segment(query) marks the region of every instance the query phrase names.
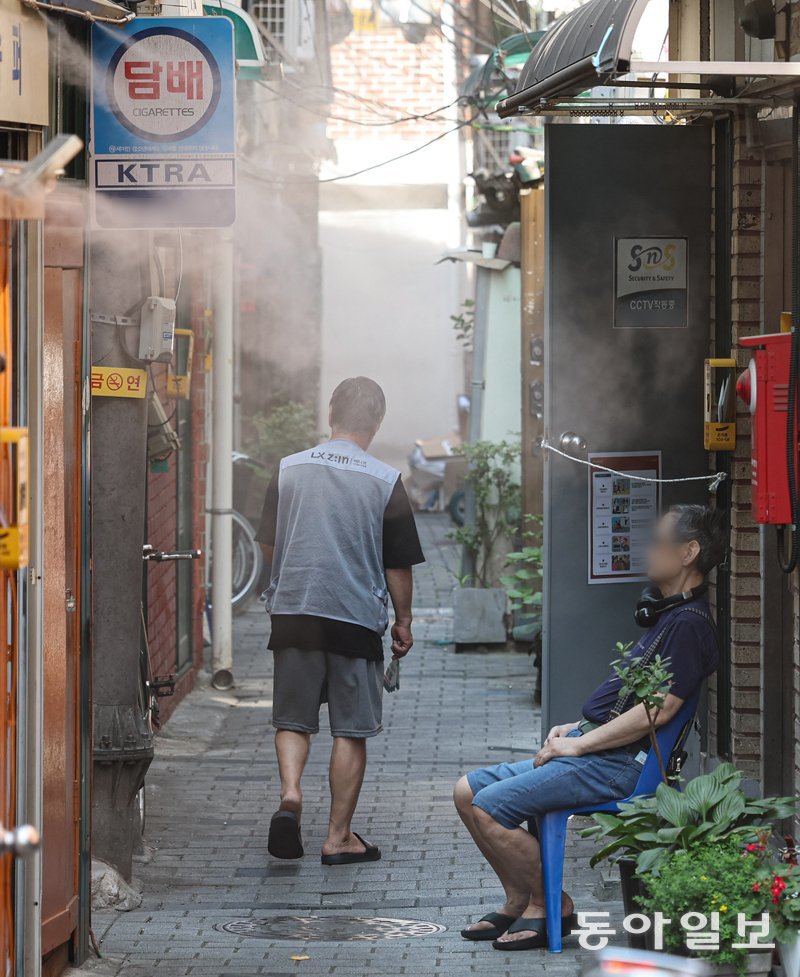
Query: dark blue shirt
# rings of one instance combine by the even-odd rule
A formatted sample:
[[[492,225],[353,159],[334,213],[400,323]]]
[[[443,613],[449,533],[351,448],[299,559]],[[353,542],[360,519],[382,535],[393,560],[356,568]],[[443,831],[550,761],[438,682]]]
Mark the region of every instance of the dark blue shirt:
[[[708,604],[704,599],[700,598],[664,613],[654,627],[647,630],[632,650],[632,657],[637,658],[641,656],[666,626],[671,625],[656,651],[663,659],[669,659],[668,669],[673,677],[669,692],[684,701],[692,695],[704,679],[716,670],[719,657],[719,648],[715,630],[710,621],[687,608],[694,607],[710,616]],[[583,718],[596,723],[605,723],[620,694],[620,680],[613,674],[587,698],[582,708]]]

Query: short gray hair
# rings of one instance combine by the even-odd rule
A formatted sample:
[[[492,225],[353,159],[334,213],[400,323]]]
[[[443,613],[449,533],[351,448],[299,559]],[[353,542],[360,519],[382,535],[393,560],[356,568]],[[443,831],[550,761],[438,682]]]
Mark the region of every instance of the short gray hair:
[[[698,570],[706,577],[712,569],[725,561],[728,550],[728,535],[721,510],[698,504],[673,505],[668,512],[675,514],[675,531],[677,538],[683,542],[697,541],[699,548],[699,553],[695,563]]]
[[[370,378],[360,376],[343,380],[335,389],[330,399],[331,425],[336,430],[374,436],[383,420],[386,410],[385,396],[380,386]]]

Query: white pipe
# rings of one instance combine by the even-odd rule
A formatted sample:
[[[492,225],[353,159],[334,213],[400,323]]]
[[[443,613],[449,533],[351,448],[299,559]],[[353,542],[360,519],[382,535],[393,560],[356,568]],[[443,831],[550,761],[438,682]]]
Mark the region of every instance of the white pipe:
[[[213,289],[212,389],[213,405],[212,430],[212,579],[211,592],[212,614],[212,684],[219,689],[230,689],[233,684],[232,634],[232,474],[233,426],[233,243],[228,234],[220,239],[216,254]]]

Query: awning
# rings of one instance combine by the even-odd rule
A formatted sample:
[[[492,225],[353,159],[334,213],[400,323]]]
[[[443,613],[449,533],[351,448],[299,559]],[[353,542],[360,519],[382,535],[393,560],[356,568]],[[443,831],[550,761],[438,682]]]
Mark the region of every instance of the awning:
[[[263,78],[266,58],[260,34],[252,17],[239,6],[229,0],[213,0],[213,3],[203,3],[203,12],[205,16],[226,16],[232,21],[234,29],[234,42],[237,79],[245,79],[258,80]]]
[[[91,22],[107,23],[120,26],[135,18],[135,13],[129,8],[111,0],[51,0],[22,0],[23,5],[46,13],[55,13],[75,16]]]
[[[463,82],[459,93],[461,97],[484,106],[492,105],[503,95],[507,93],[508,77],[516,75],[528,60],[535,46],[546,33],[540,30],[512,35],[505,39],[493,49],[484,63],[473,70]]]
[[[635,33],[649,0],[589,0],[585,4],[556,21],[536,46],[528,58],[520,76],[516,91],[497,104],[498,114],[503,117],[529,112],[543,99],[575,95],[597,86],[607,84],[616,76],[629,70],[632,47]]]

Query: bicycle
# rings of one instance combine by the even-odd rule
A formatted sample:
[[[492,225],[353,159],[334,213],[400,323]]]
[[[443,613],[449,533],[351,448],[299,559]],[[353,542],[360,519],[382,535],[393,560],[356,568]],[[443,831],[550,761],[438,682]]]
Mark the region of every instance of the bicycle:
[[[241,452],[232,452],[232,458],[234,479],[232,521],[232,607],[234,613],[241,613],[248,605],[251,598],[265,586],[263,579],[265,567],[264,558],[252,524],[242,510],[249,511],[248,502],[250,498],[252,477],[255,471],[265,469],[263,464]],[[208,576],[210,581],[213,550],[207,554]],[[213,611],[209,592],[206,603],[208,615]]]

